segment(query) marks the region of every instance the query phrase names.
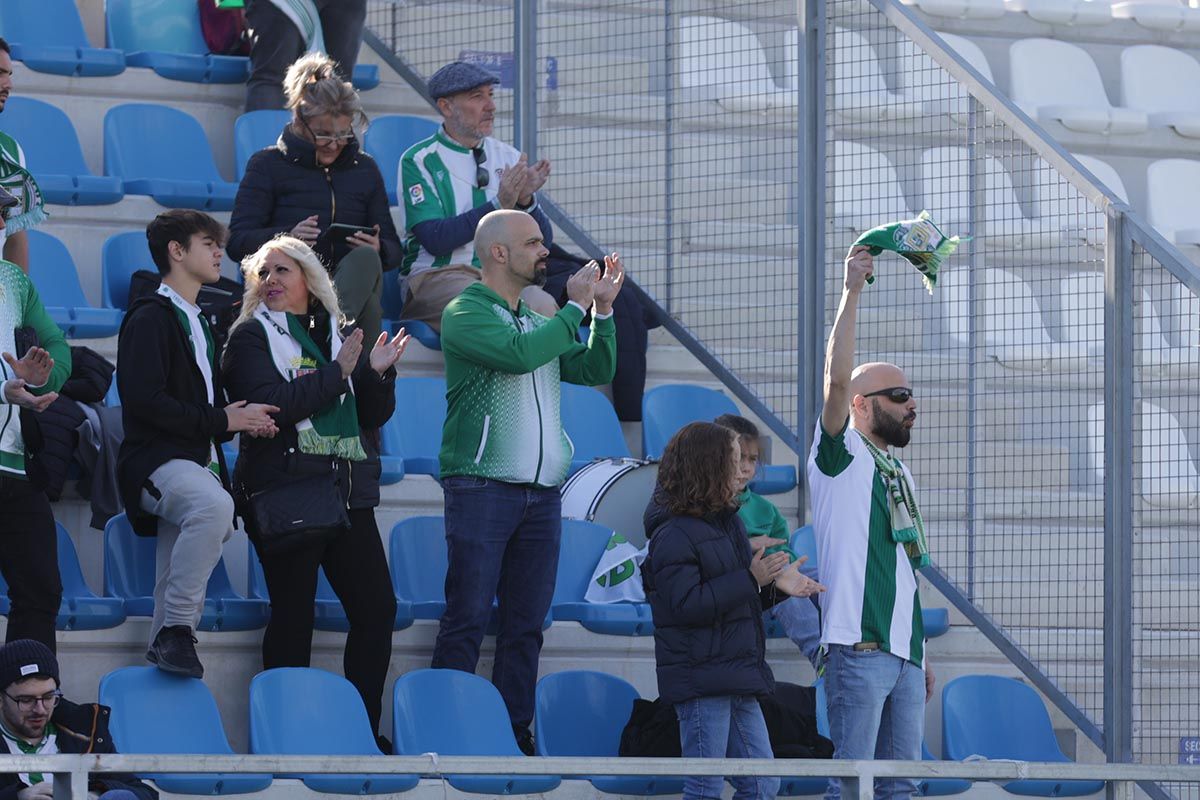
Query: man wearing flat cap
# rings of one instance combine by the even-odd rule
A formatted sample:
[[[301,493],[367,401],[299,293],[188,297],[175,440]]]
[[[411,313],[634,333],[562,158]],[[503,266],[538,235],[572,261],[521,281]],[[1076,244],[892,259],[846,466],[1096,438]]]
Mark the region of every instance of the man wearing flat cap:
[[[26,473],[27,443],[38,439],[36,416],[53,402],[71,370],[71,354],[63,333],[47,314],[30,279],[17,265],[0,259],[0,508],[0,573],[8,583],[11,604],[6,635],[7,640],[36,639],[52,650],[55,646],[55,621],[63,591],[57,565],[57,536],[52,510],[43,488],[30,481]],[[0,233],[10,215],[19,205],[18,199],[0,186]]]
[[[403,318],[423,321],[440,331],[442,311],[464,288],[481,280],[480,263],[474,251],[473,241],[478,222],[491,211],[508,208],[526,212],[536,221],[547,248],[552,242],[552,226],[537,204],[536,194],[550,175],[550,163],[544,159],[530,165],[525,155],[491,136],[496,108],[492,90],[498,79],[477,65],[459,61],[442,66],[430,79],[427,87],[445,121],[434,135],[410,147],[400,160],[399,177],[406,221],[405,255],[400,270],[407,280]],[[558,311],[558,304],[536,284],[522,292],[522,299],[533,311],[550,318]]]
[[[110,708],[97,704],[76,704],[64,699],[60,690],[59,667],[54,654],[40,642],[25,639],[12,641],[0,648],[0,755],[111,754],[116,752],[109,731]],[[156,800],[158,793],[133,775],[124,773],[105,773],[88,776],[88,800]],[[52,776],[43,773],[0,773],[0,800],[49,800],[54,797]]]

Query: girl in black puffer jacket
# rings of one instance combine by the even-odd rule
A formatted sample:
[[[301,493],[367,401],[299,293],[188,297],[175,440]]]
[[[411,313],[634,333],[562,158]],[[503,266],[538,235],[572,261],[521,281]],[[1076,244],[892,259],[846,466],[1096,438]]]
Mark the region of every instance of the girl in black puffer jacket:
[[[740,447],[733,431],[713,423],[697,422],[685,426],[669,442],[663,454],[656,493],[645,518],[650,550],[642,566],[645,591],[653,613],[657,674],[660,699],[675,704],[683,757],[715,757],[772,758],[770,743],[757,698],[774,692],[774,679],[766,662],[762,610],[787,596],[810,596],[822,587],[799,573],[799,560],[789,565],[786,553],[764,556],[762,547],[752,550],[734,500],[739,485]],[[773,798],[778,790],[778,778],[732,778],[737,800]],[[689,777],[684,784],[684,799],[720,798],[724,779],[718,777]]]

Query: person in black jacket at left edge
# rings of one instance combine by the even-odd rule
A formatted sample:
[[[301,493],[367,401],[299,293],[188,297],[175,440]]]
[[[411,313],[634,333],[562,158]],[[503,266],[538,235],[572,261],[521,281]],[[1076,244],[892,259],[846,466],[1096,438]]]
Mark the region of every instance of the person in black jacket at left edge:
[[[27,639],[12,641],[0,649],[0,754],[30,755],[79,754],[112,754],[117,752],[109,732],[110,708],[94,703],[76,704],[61,698],[58,661],[48,648],[39,642]],[[133,775],[125,773],[97,773],[88,777],[89,800],[157,800],[159,793]],[[50,800],[53,796],[53,775],[41,773],[0,773],[0,800]]]

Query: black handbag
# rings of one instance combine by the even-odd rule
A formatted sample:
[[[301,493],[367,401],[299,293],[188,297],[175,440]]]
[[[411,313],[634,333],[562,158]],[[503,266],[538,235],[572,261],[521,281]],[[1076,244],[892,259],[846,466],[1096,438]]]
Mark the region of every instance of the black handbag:
[[[327,474],[312,475],[253,493],[248,498],[251,513],[256,530],[257,547],[262,555],[274,555],[330,541],[351,526],[345,502],[331,472]]]

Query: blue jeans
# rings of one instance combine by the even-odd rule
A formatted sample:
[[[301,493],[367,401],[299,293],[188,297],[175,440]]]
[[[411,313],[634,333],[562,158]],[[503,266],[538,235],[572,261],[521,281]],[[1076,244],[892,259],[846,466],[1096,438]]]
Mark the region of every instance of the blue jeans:
[[[819,664],[821,628],[819,611],[811,598],[790,597],[767,610],[769,614],[780,623],[789,639],[794,642],[817,671]]]
[[[768,732],[757,699],[752,696],[714,696],[690,700],[674,705],[679,722],[682,756],[698,758],[773,758]],[[780,784],[779,777],[734,777],[730,780],[735,789],[734,800],[770,800],[776,796]],[[702,777],[687,777],[684,783],[683,800],[720,800],[724,779],[716,776]]]
[[[835,749],[834,758],[852,760],[920,760],[924,726],[925,702],[924,671],[912,663],[883,650],[857,651],[851,646],[830,645],[824,673],[831,737]],[[917,788],[912,779],[891,779],[876,781],[875,798],[909,798]],[[838,800],[841,794],[840,780],[831,778],[826,800]]]
[[[448,566],[445,584],[446,610],[442,616],[431,667],[475,672],[481,644],[492,612],[493,599],[498,600],[499,630],[491,679],[505,701],[514,729],[527,729],[532,720],[539,655],[543,640],[542,629],[554,592],[561,532],[561,498],[558,488],[531,488],[474,477],[457,476],[443,479]]]

